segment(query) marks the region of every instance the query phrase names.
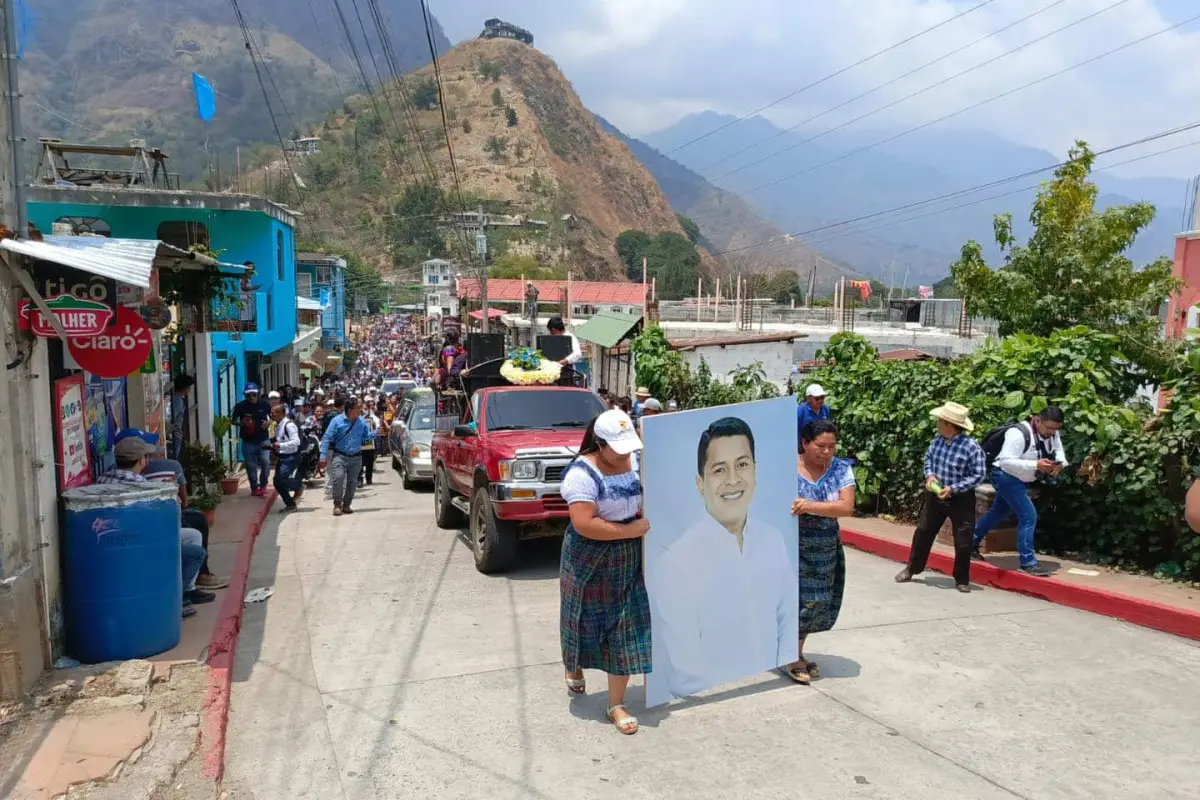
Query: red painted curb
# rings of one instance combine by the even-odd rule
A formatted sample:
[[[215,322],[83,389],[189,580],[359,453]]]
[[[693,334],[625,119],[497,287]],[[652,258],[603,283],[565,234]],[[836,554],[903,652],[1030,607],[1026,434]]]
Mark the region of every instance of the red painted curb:
[[[223,599],[209,649],[207,664],[209,668],[208,683],[203,708],[203,724],[201,734],[201,745],[204,749],[203,770],[205,776],[218,782],[223,774],[223,764],[230,699],[233,663],[242,620],[248,575],[256,539],[277,497],[275,489],[269,489],[260,511],[258,511],[239,547],[229,586]]]
[[[1138,625],[1187,638],[1200,640],[1200,613],[1122,594],[1058,580],[1053,577],[1039,578],[986,563],[971,562],[971,580],[979,584],[1033,596],[1058,604],[1127,621]],[[888,538],[843,527],[841,532],[843,543],[857,549],[898,562],[907,562],[910,546]],[[927,568],[948,575],[953,573],[953,555],[933,549],[927,563]]]

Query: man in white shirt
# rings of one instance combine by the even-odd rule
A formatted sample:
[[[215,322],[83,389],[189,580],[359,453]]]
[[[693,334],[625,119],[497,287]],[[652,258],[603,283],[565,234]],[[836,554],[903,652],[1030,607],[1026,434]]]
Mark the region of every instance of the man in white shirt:
[[[780,530],[747,517],[756,487],[754,435],[745,421],[729,416],[711,424],[698,441],[696,486],[708,512],[655,561],[657,594],[652,595],[655,675],[665,675],[671,696],[680,697],[795,661],[798,647],[798,581]]]
[[[1027,485],[1036,481],[1054,480],[1068,464],[1063,447],[1060,434],[1064,419],[1063,411],[1057,406],[1048,406],[1039,414],[1006,429],[1003,434],[1003,442],[995,456],[990,478],[996,493],[992,508],[975,524],[973,558],[982,561],[979,545],[992,529],[1011,513],[1017,516],[1017,544],[1021,572],[1037,577],[1048,577],[1050,573],[1038,563],[1034,550],[1034,535],[1037,523],[1037,510],[1029,496]],[[995,431],[984,438],[984,452],[994,452],[994,438],[1000,431]]]
[[[562,319],[558,317],[554,317],[548,320],[547,327],[548,332],[552,335],[565,335],[570,338],[571,348],[571,353],[565,358],[559,361],[560,366],[572,366],[582,360],[583,355],[579,341],[573,333],[567,333]]]
[[[296,503],[303,493],[303,485],[296,475],[301,455],[302,441],[296,421],[287,417],[285,413],[286,408],[282,403],[272,407],[271,416],[275,426],[274,442],[271,448],[278,454],[278,459],[273,484],[284,503],[281,513],[289,513],[297,509]]]

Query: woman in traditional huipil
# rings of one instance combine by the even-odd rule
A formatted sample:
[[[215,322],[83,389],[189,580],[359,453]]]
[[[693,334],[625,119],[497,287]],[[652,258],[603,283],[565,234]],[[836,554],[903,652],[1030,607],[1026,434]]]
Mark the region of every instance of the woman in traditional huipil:
[[[837,429],[833,423],[819,419],[808,422],[801,431],[797,464],[798,497],[792,504],[792,514],[798,517],[799,551],[799,660],[786,668],[787,676],[804,685],[819,676],[817,665],[804,658],[804,645],[808,635],[829,630],[835,625],[842,604],[845,581],[845,554],[840,538],[839,518],[853,515],[856,483],[851,463],[836,457]]]
[[[637,733],[638,721],[624,706],[625,691],[631,675],[648,673],[651,668],[651,636],[649,603],[643,579],[642,540],[650,525],[641,515],[642,490],[634,453],[643,447],[630,417],[619,410],[609,410],[596,417],[588,426],[577,458],[570,464],[562,480],[561,493],[569,505],[570,521],[563,543],[560,570],[561,610],[560,631],[567,690],[576,696],[586,693],[584,669],[599,669],[608,674],[608,717],[622,734]]]

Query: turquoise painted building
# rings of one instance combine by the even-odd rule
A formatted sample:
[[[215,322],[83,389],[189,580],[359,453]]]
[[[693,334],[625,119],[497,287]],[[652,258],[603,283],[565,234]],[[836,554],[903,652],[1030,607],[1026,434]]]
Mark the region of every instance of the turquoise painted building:
[[[158,239],[180,248],[202,245],[218,253],[220,262],[254,265],[253,275],[243,286],[242,309],[233,312],[241,324],[227,326],[238,330],[212,332],[206,346],[183,352],[172,364],[173,371],[214,375],[215,416],[228,415],[247,381],[258,382],[264,391],[300,380],[295,344],[298,334],[295,217],[287,208],[255,196],[103,186],[37,186],[28,188],[28,219],[42,232],[51,233],[55,222],[70,224],[75,232],[93,232],[120,238]],[[212,365],[199,366],[194,360],[210,356]]]
[[[298,255],[297,265],[298,275],[298,295],[323,303],[321,347],[328,351],[339,351],[347,347],[346,322],[345,259],[332,254],[303,252]]]

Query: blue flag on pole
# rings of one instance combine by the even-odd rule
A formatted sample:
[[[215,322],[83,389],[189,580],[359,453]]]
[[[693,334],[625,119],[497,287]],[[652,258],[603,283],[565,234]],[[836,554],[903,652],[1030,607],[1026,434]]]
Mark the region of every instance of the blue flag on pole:
[[[198,116],[202,121],[207,122],[211,121],[215,115],[216,107],[216,99],[214,87],[200,74],[193,72],[192,78]]]
[[[319,302],[322,307],[328,307],[330,304],[330,289],[320,289],[319,294]]]
[[[17,20],[17,32],[16,36],[18,46],[17,59],[23,59],[27,43],[31,40],[34,26],[34,19],[25,0],[16,0],[15,8]]]

